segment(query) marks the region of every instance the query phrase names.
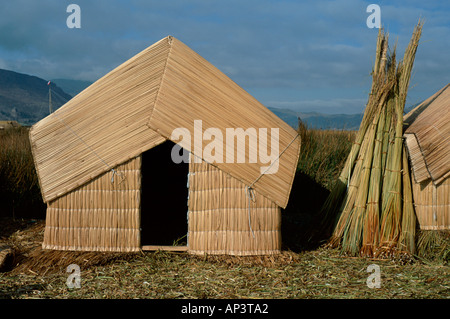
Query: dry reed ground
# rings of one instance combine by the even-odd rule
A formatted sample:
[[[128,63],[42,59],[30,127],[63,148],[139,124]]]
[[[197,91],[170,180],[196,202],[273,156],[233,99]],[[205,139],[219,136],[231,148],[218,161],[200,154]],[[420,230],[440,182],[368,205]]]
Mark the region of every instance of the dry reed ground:
[[[14,247],[17,254],[14,262],[15,268],[8,272],[0,273],[0,298],[22,299],[37,298],[67,299],[140,298],[170,299],[177,298],[201,299],[205,298],[220,299],[252,299],[256,298],[277,299],[304,298],[304,299],[331,298],[335,299],[398,298],[444,299],[450,297],[450,268],[442,262],[404,259],[388,260],[346,257],[340,255],[338,250],[322,248],[298,253],[283,251],[279,256],[250,257],[191,256],[185,253],[163,252],[149,252],[128,254],[65,252],[43,251],[40,247],[42,240],[44,224],[42,220],[26,228],[15,232],[11,236],[2,238],[2,242]],[[79,264],[81,271],[81,288],[69,289],[66,284],[69,275],[66,271],[67,266],[73,263]],[[381,288],[368,288],[367,283],[368,274],[367,267],[372,264],[379,264],[381,272]]]

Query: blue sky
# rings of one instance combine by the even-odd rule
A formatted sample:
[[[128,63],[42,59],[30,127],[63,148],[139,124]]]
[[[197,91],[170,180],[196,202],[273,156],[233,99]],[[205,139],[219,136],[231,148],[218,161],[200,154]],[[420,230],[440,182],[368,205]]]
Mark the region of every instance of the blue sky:
[[[67,1],[45,0],[36,1],[26,0],[2,1],[0,5],[0,68],[36,75],[45,79],[64,78],[94,81],[150,45],[169,34],[185,43],[221,70],[266,106],[284,108],[305,112],[314,111],[329,113],[363,113],[371,82],[370,73],[373,63],[378,29],[369,29],[366,24],[368,4],[374,3],[381,7],[381,24],[389,34],[391,47],[397,42],[397,55],[401,58],[419,18],[426,19],[415,62],[407,105],[420,102],[450,82],[450,4],[446,1],[369,1],[351,0],[329,1],[290,1],[244,0],[237,1],[175,0],[154,1],[142,0],[73,0]],[[81,7],[81,29],[70,29],[66,26],[67,6],[73,2]]]

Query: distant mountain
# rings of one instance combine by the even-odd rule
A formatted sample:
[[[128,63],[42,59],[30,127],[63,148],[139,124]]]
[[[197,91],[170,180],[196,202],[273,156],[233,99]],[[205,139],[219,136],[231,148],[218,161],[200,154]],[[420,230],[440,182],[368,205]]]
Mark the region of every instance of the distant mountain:
[[[77,80],[67,79],[55,79],[51,81],[61,88],[66,92],[72,96],[74,97],[75,96],[86,88],[92,84],[92,82],[88,81]]]
[[[337,129],[354,130],[358,130],[363,114],[326,114],[314,112],[296,112],[289,109],[269,108],[272,112],[292,127],[297,128],[298,124],[298,118],[299,118],[306,123],[308,128],[321,129]]]
[[[32,125],[49,114],[49,90],[48,81],[38,77],[6,70],[0,69],[0,120],[14,120],[24,125]],[[52,98],[52,110],[54,111],[73,97],[51,82]]]
[[[354,114],[323,114],[313,112],[315,113],[298,113],[301,120],[307,123],[308,127],[318,129],[335,129],[354,130],[358,130],[364,113]]]
[[[354,114],[327,114],[315,112],[297,112],[293,110],[270,107],[269,108],[272,112],[288,124],[297,130],[299,117],[305,124],[306,122],[308,128],[321,129],[358,130],[364,113]],[[405,106],[404,113],[405,115],[407,113],[423,102],[420,102],[410,106]]]
[[[38,121],[49,114],[48,81],[37,77],[10,71],[0,69],[0,120],[15,120],[24,125],[31,125]],[[363,114],[326,114],[315,112],[299,112],[289,109],[284,109],[271,107],[270,110],[293,128],[297,128],[298,124],[298,118],[305,122],[309,128],[322,129],[335,129],[358,130]],[[55,110],[93,83],[93,82],[67,79],[55,79],[51,81],[52,83],[52,108]]]
[[[270,111],[271,111],[281,119],[292,127],[297,128],[298,124],[299,113],[289,109],[282,109],[278,108],[268,107]]]

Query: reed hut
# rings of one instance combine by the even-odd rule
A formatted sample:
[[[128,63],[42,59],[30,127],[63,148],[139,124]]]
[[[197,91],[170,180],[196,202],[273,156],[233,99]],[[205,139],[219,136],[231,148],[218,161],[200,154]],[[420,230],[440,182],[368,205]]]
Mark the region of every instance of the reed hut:
[[[406,128],[404,135],[411,165],[413,196],[415,211],[421,230],[450,230],[450,113],[450,84],[447,85],[405,115],[404,120]]]
[[[69,101],[59,109],[34,125],[30,131],[30,139],[43,199],[47,204],[46,224],[43,245],[43,249],[89,251],[112,251],[125,252],[156,249],[183,250],[196,254],[262,255],[279,253],[281,248],[281,209],[286,207],[297,165],[300,143],[297,132],[275,115],[218,69],[176,38],[169,36],[152,45],[101,78]],[[235,141],[232,148],[224,140],[228,128],[245,133],[240,147],[238,141],[242,135],[233,137]],[[254,150],[270,152],[276,142],[278,149],[270,164],[265,156],[249,156]],[[201,133],[202,139],[181,137],[173,132]],[[173,162],[173,153],[188,154],[190,161]],[[224,133],[223,140],[207,129],[212,128]],[[211,154],[216,158],[241,158],[235,161],[223,160],[211,161]],[[278,170],[266,171],[275,162]],[[262,136],[260,128],[267,128],[267,136]],[[278,132],[278,140],[271,139],[275,134],[272,128]],[[212,140],[215,147],[211,150]]]

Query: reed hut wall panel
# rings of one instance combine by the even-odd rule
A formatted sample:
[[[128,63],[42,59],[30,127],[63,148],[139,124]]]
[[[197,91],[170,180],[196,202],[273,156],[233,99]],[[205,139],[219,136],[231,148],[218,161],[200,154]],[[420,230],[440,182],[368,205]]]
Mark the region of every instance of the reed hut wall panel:
[[[449,194],[450,172],[450,83],[405,115],[404,122],[406,127],[404,136],[409,156],[412,173],[413,195],[415,210],[421,229],[450,230],[450,198]]]
[[[43,245],[45,249],[84,251],[108,251],[127,252],[140,250],[140,214],[141,156],[135,158],[115,167],[115,172],[114,176],[109,172],[103,174],[82,186],[48,203]]]
[[[421,229],[426,230],[450,230],[450,178],[446,178],[442,183],[437,186],[432,183],[431,179],[421,183],[413,182],[413,196],[416,215]]]
[[[249,194],[246,189],[246,185],[230,175],[203,161],[199,164],[191,161],[189,177],[188,222],[188,252],[195,254],[259,255],[276,254],[281,251],[281,208],[257,191]]]

